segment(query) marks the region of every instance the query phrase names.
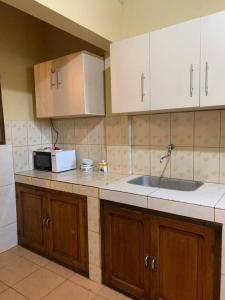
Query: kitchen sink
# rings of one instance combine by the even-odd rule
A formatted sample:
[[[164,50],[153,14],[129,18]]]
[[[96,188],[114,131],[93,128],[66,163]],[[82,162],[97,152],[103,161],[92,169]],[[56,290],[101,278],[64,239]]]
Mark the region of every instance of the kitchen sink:
[[[197,190],[201,185],[202,187],[203,183],[198,181],[182,180],[178,179],[164,178],[153,176],[149,176],[145,175],[147,176],[141,176],[136,178],[129,181],[128,182],[129,184],[133,184],[148,187],[156,187],[160,188],[177,190],[182,191],[192,191]]]

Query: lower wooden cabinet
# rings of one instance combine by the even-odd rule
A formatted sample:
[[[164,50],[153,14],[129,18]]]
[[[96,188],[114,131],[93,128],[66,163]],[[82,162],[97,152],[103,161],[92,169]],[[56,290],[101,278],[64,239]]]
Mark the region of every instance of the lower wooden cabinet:
[[[43,190],[39,188],[21,184],[17,184],[16,188],[17,192],[17,208],[18,230],[18,236],[19,244],[51,258],[65,265],[85,274],[88,274],[88,247],[87,224],[87,202],[85,197],[61,192],[48,190]]]
[[[103,279],[104,283],[129,295],[136,299],[159,300],[219,300],[220,284],[221,227],[207,223],[200,223],[186,218],[174,217],[165,214],[157,215],[152,212],[129,208],[122,205],[112,204],[107,201],[101,201],[101,208],[102,232],[102,245]]]

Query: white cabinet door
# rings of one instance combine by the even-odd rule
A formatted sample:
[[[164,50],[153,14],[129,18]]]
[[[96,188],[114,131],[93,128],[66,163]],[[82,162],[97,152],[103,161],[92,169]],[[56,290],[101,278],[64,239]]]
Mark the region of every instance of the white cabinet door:
[[[147,33],[136,37],[113,43],[110,50],[111,72],[112,110],[113,113],[120,113],[133,112],[146,111],[150,109],[149,82],[149,33]]]
[[[205,17],[201,19],[201,28],[202,32],[201,35],[202,39],[201,44],[201,89],[200,106],[204,107],[209,106],[225,105],[225,12],[221,12],[210,16]]]
[[[151,83],[150,87],[151,101],[151,110],[171,109],[182,108],[195,107],[199,106],[199,89],[200,55],[200,19],[193,20],[150,33],[150,65]]]

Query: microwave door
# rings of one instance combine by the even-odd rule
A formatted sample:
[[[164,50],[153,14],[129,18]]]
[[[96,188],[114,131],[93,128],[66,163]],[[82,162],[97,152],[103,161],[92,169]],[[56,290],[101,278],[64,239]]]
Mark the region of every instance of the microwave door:
[[[47,152],[36,152],[38,151],[34,152],[34,157],[33,155],[34,161],[34,169],[47,171],[51,171],[52,169],[51,153]]]

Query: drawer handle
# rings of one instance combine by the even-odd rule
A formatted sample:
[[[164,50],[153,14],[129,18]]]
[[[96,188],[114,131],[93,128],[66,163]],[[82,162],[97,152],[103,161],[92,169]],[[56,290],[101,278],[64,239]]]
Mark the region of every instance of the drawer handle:
[[[46,225],[49,229],[49,225],[51,221],[50,218],[47,218],[46,223]]]
[[[46,218],[43,218],[42,221],[43,226],[47,225],[46,224]]]
[[[155,271],[156,267],[156,262],[157,258],[152,256],[150,257],[151,261],[151,270],[154,271]]]
[[[149,262],[149,258],[151,258],[147,255],[146,257],[145,255],[144,262],[145,266],[147,269]]]

